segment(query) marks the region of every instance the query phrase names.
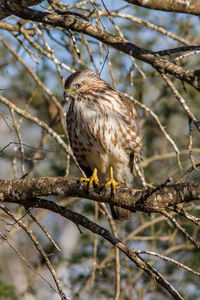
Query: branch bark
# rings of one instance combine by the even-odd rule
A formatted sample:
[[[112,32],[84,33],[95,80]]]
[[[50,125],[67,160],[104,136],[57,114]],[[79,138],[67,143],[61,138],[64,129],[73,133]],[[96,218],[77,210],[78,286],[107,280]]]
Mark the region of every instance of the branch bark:
[[[30,9],[31,8],[23,8],[31,5],[35,5],[43,1],[37,0],[21,1],[17,0],[13,1],[5,0],[0,0],[0,19],[2,19],[5,10],[5,15],[4,17],[10,14],[14,14],[22,19],[39,22],[57,27],[68,29],[86,34],[114,48],[135,58],[145,62],[149,64],[159,72],[169,74],[174,76],[180,80],[187,82],[200,92],[200,70],[190,71],[192,70],[186,70],[179,66],[174,63],[162,58],[156,53],[152,51],[139,47],[125,39],[114,35],[104,30],[99,26],[88,22],[77,19],[73,16],[66,16],[60,15],[56,13],[50,13],[42,11]],[[151,1],[144,2],[150,3]],[[143,2],[141,1],[135,1],[138,2]]]
[[[200,199],[200,186],[199,182],[187,182],[183,183],[166,185],[162,187],[158,187],[154,189],[140,190],[120,187],[113,199],[110,195],[110,190],[106,190],[101,187],[88,192],[87,184],[80,182],[80,180],[76,178],[54,177],[41,177],[39,178],[32,178],[8,180],[0,180],[0,201],[21,204],[21,205],[30,206],[33,204],[32,199],[39,197],[52,195],[61,196],[86,198],[95,201],[103,202],[116,205],[127,209],[133,212],[138,211],[142,211],[146,213],[160,212],[170,206],[175,206],[180,203],[189,202]]]
[[[27,7],[36,5],[43,1],[44,0],[0,0],[0,19],[2,19],[12,14],[14,14],[18,12]]]
[[[94,233],[100,235],[110,243],[120,250],[141,269],[155,281],[171,294],[174,299],[181,300],[185,300],[179,293],[158,271],[143,260],[137,252],[127,246],[108,231],[108,230],[93,222],[86,217],[80,214],[74,212],[65,207],[57,205],[56,203],[48,200],[33,198],[31,199],[32,196],[37,196],[38,192],[43,190],[43,195],[50,195],[50,189],[53,195],[70,195],[73,189],[74,197],[76,193],[77,187],[79,187],[77,193],[85,194],[87,190],[86,184],[77,183],[77,178],[67,179],[59,177],[51,178],[34,178],[11,180],[0,180],[0,200],[10,202],[21,204],[28,208],[33,207],[47,209],[64,217],[72,221],[77,225],[80,225]],[[5,206],[0,202],[0,208],[5,210]],[[111,193],[105,192],[102,193],[106,195]],[[120,191],[124,189],[120,189]]]
[[[99,26],[88,22],[76,19],[74,16],[66,16],[60,15],[56,13],[50,13],[26,8],[16,15],[24,19],[39,22],[57,27],[68,29],[86,34],[114,48],[135,58],[145,62],[149,64],[159,72],[162,73],[167,73],[174,76],[179,79],[188,83],[196,89],[200,91],[200,70],[190,71],[192,70],[187,70],[179,66],[174,63],[160,57],[159,55],[152,51],[139,47],[125,39],[114,35],[103,29]]]
[[[199,0],[184,0],[180,1],[168,0],[162,1],[164,0],[150,0],[146,1],[142,0],[125,0],[128,2],[132,4],[151,9],[158,10],[164,10],[162,11],[185,13],[189,14],[200,15],[200,11]]]

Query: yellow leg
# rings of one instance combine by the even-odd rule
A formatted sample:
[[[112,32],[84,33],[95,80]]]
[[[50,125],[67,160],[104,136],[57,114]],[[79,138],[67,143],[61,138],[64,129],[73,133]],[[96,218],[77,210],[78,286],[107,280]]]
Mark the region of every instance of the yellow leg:
[[[110,185],[111,185],[113,193],[116,193],[116,186],[120,186],[119,185],[124,183],[124,180],[120,181],[119,182],[115,181],[113,174],[113,169],[114,168],[110,167],[110,177],[108,181],[105,185],[106,190]]]
[[[88,190],[90,191],[92,187],[93,183],[93,181],[96,185],[100,182],[99,181],[97,174],[97,168],[95,168],[91,177],[89,178],[81,177],[81,181],[89,182],[89,185]]]

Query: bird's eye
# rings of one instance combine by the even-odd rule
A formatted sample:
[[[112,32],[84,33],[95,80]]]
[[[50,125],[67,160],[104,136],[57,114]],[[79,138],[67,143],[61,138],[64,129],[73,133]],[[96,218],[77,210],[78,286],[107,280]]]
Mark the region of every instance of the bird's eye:
[[[75,86],[77,88],[79,88],[83,85],[81,83],[77,83]]]

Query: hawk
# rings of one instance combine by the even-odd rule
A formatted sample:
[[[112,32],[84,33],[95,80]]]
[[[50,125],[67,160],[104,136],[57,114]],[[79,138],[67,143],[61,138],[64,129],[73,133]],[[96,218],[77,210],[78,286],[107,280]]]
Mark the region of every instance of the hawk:
[[[87,178],[81,178],[81,181],[89,181],[89,189],[91,189],[93,183],[98,184],[99,182],[104,183],[107,189],[110,184],[114,194],[117,186],[125,182],[126,186],[130,187],[133,180],[133,174],[134,154],[141,151],[142,145],[140,132],[138,124],[136,111],[132,103],[119,92],[102,79],[90,69],[86,69],[71,74],[65,81],[64,94],[64,98],[69,97],[69,103],[67,115],[67,127],[70,145],[75,156],[81,168],[86,174]],[[111,206],[111,211],[113,218],[121,221],[130,219],[130,211],[116,206]]]

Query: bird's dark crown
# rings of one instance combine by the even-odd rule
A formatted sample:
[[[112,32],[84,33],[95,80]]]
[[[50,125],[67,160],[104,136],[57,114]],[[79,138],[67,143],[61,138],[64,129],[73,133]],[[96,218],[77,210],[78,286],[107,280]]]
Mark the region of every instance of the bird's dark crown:
[[[89,69],[84,69],[86,70],[77,71],[73,73],[66,79],[65,84],[65,89],[70,87],[72,83],[76,80],[76,82],[79,78],[80,80],[85,77],[87,78],[87,77],[99,79],[101,78],[91,70]]]

